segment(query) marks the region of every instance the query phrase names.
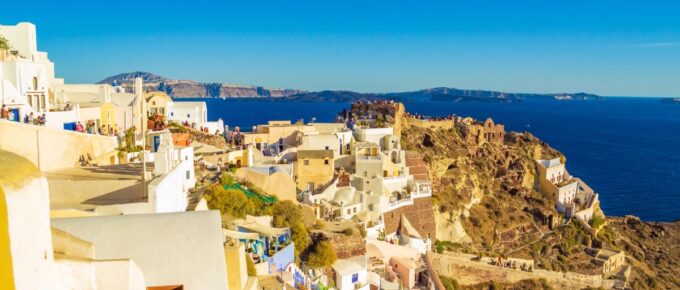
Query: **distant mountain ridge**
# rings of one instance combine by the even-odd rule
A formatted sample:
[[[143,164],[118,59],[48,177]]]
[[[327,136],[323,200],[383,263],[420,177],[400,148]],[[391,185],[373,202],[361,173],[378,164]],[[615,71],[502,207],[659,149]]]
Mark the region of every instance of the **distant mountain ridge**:
[[[203,83],[190,80],[181,80],[169,79],[152,73],[137,71],[136,72],[124,73],[109,77],[97,83],[104,84],[117,84],[129,90],[134,86],[134,78],[141,77],[144,81],[144,89],[148,91],[163,91],[176,98],[274,98],[286,100],[339,102],[349,102],[357,100],[392,99],[400,101],[433,101],[462,102],[466,101],[487,102],[516,102],[529,98],[551,98],[560,99],[566,96],[574,100],[581,100],[600,99],[600,96],[587,93],[566,93],[550,94],[516,93],[482,90],[468,90],[444,87],[432,88],[408,92],[376,93],[364,93],[342,90],[328,90],[313,92],[295,89],[281,89],[219,83]]]
[[[144,91],[163,91],[176,98],[217,98],[221,97],[228,98],[278,97],[283,97],[306,92],[302,90],[267,88],[259,86],[250,86],[219,83],[204,83],[191,80],[181,80],[169,79],[152,73],[137,71],[136,72],[124,73],[108,77],[98,82],[100,84],[117,84],[132,92],[135,78],[140,77],[144,80]]]

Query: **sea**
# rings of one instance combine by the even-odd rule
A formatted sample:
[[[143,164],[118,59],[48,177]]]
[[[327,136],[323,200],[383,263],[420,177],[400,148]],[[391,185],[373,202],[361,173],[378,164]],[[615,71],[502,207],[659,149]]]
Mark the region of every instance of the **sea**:
[[[646,221],[680,221],[680,104],[661,101],[657,98],[608,97],[601,100],[577,100],[559,101],[551,99],[529,99],[512,103],[447,102],[414,101],[405,103],[407,111],[436,117],[450,115],[469,116],[482,120],[490,117],[506,126],[506,130],[530,132],[566,155],[568,172],[586,181],[600,196],[601,206],[605,214],[616,216],[635,215]],[[336,113],[348,107],[349,103],[279,101],[256,99],[199,99],[207,102],[209,120],[221,119],[232,128],[238,126],[244,131],[250,131],[254,125],[264,124],[269,120],[278,120],[330,122],[335,120]]]

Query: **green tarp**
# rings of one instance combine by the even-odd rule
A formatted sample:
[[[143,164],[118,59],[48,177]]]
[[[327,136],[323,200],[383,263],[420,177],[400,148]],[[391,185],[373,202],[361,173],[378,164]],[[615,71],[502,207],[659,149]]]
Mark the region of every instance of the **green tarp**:
[[[225,190],[231,189],[238,190],[242,192],[247,196],[251,198],[256,198],[266,203],[274,203],[277,201],[275,197],[259,194],[258,194],[247,189],[245,189],[239,184],[235,184],[230,186],[226,185],[223,186]]]

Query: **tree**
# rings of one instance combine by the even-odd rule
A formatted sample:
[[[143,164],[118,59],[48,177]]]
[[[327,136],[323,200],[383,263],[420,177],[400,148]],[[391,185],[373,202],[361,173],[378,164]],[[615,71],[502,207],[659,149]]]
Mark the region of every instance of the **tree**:
[[[318,268],[331,266],[337,259],[337,256],[329,241],[321,241],[314,245],[313,250],[309,253],[307,263],[311,267]]]
[[[218,209],[223,214],[228,214],[232,216],[242,218],[249,214],[253,215],[257,213],[257,206],[254,201],[243,194],[240,190],[232,189],[225,190],[221,185],[215,185],[207,190],[206,195],[206,200],[210,209]]]
[[[233,186],[236,182],[236,181],[233,175],[228,173],[223,173],[220,180],[222,185]]]
[[[291,237],[295,245],[296,257],[300,257],[305,251],[308,247],[311,241],[311,239],[305,227],[302,223],[295,223],[291,228]]]
[[[292,226],[302,222],[302,216],[300,208],[291,201],[282,201],[275,204],[272,209],[272,213],[274,217],[274,226],[277,227],[292,227]]]
[[[0,36],[0,51],[5,50],[3,51],[7,51],[11,49],[11,47],[8,40],[2,36]]]

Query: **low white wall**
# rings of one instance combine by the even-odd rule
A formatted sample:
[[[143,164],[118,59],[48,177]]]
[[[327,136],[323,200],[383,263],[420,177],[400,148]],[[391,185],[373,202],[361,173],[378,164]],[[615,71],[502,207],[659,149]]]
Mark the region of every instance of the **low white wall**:
[[[89,158],[95,160],[110,153],[115,159],[115,151],[118,146],[117,137],[112,137],[80,133],[61,129],[57,129],[0,120],[0,149],[12,152],[28,159],[39,167],[40,171],[49,171],[70,168],[78,165],[80,157]]]
[[[75,110],[67,111],[49,112],[45,113],[46,115],[46,122],[45,126],[50,128],[59,129],[63,129],[65,123],[70,123],[77,122],[78,120]],[[34,114],[34,118],[37,118],[39,115]]]
[[[191,173],[193,166],[193,161],[190,165],[188,161],[183,161],[170,172],[167,174],[153,181],[149,185],[149,202],[153,205],[155,213],[168,212],[178,212],[185,211],[188,203],[187,200],[187,190],[195,184],[195,180],[192,184]],[[191,178],[187,179],[186,177],[188,171]]]
[[[80,261],[64,260],[56,260],[54,265],[55,277],[57,277],[57,282],[51,285],[50,289],[57,289],[61,290],[74,289],[127,289],[125,288],[101,288],[96,285],[96,278],[95,269],[92,263]]]
[[[116,289],[135,290],[144,290],[146,287],[142,271],[132,260],[109,260],[107,261],[99,261],[95,263],[96,275],[96,285],[98,290],[103,290],[108,289],[112,290]]]

